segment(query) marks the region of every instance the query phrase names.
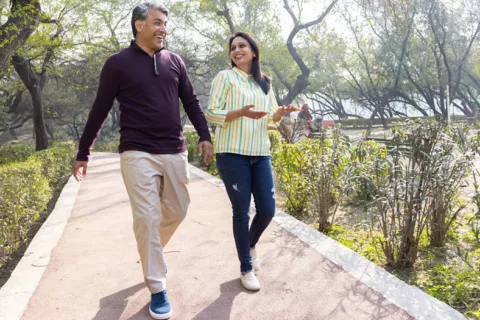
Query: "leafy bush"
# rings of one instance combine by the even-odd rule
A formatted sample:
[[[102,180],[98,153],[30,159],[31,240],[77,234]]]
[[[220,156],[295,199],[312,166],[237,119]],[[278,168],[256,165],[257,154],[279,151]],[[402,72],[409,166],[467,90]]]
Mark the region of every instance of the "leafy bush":
[[[197,133],[193,131],[183,132],[186,140],[186,144],[188,152],[188,161],[199,168],[202,169],[215,176],[218,176],[218,172],[216,164],[216,159],[214,155],[211,162],[206,166],[203,160],[203,153],[201,157],[198,154],[198,147],[199,137]],[[212,139],[213,141],[213,136]]]
[[[423,290],[432,296],[463,312],[467,311],[466,315],[478,320],[480,309],[480,277],[475,271],[461,263],[455,263],[451,266],[446,266],[438,264],[430,271],[428,280],[420,284]]]
[[[44,175],[49,182],[51,187],[54,188],[66,174],[70,172],[72,168],[72,160],[74,159],[76,150],[76,144],[71,141],[61,142],[55,144],[48,149],[37,152],[31,157],[40,164]]]
[[[270,150],[272,154],[279,148],[282,142],[282,138],[281,134],[277,131],[273,130],[269,130],[268,133],[270,141],[271,147],[270,145]]]
[[[385,184],[388,176],[389,170],[388,152],[386,146],[378,143],[372,140],[362,140],[352,150],[353,173],[354,177],[352,180],[353,187],[355,191],[357,199],[365,203],[372,201],[375,195],[378,194],[378,190],[376,190],[376,186]],[[375,177],[376,180],[374,184],[369,183],[371,177]]]
[[[273,165],[276,182],[276,188],[280,194],[286,197],[285,205],[285,210],[290,214],[299,218],[304,218],[308,216],[308,210],[310,206],[311,196],[311,191],[309,187],[309,181],[307,176],[311,169],[311,162],[308,157],[311,152],[311,140],[305,139],[298,143],[292,144],[284,144],[276,150],[273,159]]]
[[[330,226],[334,223],[336,212],[340,203],[350,188],[353,172],[348,139],[338,127],[331,129],[322,129],[317,139],[309,141],[310,147],[307,153],[307,164],[308,169],[305,175],[311,196],[314,214],[318,222],[318,227],[319,231],[327,231]]]
[[[102,140],[100,141],[96,141],[94,145],[93,151],[96,152],[107,152],[118,153],[119,140]]]
[[[44,176],[41,164],[35,161],[35,159],[31,159],[25,162],[14,163],[0,167],[0,216],[1,220],[0,229],[0,267],[5,262],[10,254],[26,239],[26,235],[30,227],[37,218],[41,212],[45,210],[52,193],[48,179]]]
[[[378,239],[384,252],[388,265],[398,268],[412,267],[417,259],[418,246],[422,233],[429,227],[430,240],[432,245],[442,245],[449,229],[462,207],[457,201],[459,188],[469,170],[469,155],[458,151],[456,143],[441,124],[424,122],[411,124],[406,127],[396,127],[393,131],[392,146],[387,179],[377,176],[384,173],[373,172],[368,182],[370,190],[375,190],[375,197],[374,204],[378,213],[376,226],[381,230],[382,237]]]
[[[54,145],[48,149],[35,153],[23,162],[12,162],[6,165],[0,166],[0,267],[8,260],[9,255],[27,240],[27,232],[37,219],[41,213],[45,211],[53,194],[53,190],[61,185],[61,181],[70,174],[72,161],[74,156],[75,146],[74,142],[63,142]]]
[[[35,148],[34,144],[28,143],[8,143],[6,144],[0,144],[0,165],[2,165],[17,161],[20,162],[24,161],[35,152]]]

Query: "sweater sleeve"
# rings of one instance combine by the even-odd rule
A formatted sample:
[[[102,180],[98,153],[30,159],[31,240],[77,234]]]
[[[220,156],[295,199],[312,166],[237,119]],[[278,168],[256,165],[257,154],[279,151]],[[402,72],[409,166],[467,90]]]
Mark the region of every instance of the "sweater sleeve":
[[[79,148],[76,159],[79,161],[88,161],[90,158],[90,152],[94,145],[94,141],[98,136],[111,108],[112,108],[113,102],[118,93],[118,77],[116,71],[116,65],[112,56],[110,57],[103,66],[100,77],[99,86],[97,92],[96,98],[89,113],[88,119],[79,143]]]
[[[184,62],[179,57],[180,68],[179,91],[179,96],[181,100],[186,113],[192,124],[196,130],[200,138],[199,142],[203,141],[207,141],[212,142],[206,119],[203,111],[197,96],[194,90],[188,75]]]

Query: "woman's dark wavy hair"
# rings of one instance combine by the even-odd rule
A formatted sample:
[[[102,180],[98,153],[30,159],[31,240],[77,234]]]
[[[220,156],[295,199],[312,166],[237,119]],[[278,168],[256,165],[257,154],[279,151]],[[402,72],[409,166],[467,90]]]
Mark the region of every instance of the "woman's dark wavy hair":
[[[271,81],[269,77],[262,73],[259,58],[260,60],[260,56],[259,47],[256,40],[250,35],[246,33],[242,32],[236,32],[230,37],[229,44],[229,52],[231,51],[231,47],[232,43],[235,38],[240,37],[248,41],[256,57],[253,57],[251,74],[253,78],[266,94],[268,94],[270,87],[270,83]],[[236,67],[236,64],[231,60],[232,67]]]

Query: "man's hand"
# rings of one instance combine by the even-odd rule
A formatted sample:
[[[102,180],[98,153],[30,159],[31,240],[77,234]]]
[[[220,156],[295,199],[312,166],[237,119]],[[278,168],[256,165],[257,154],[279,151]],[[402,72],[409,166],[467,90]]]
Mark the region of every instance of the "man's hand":
[[[75,161],[73,169],[73,175],[78,182],[82,181],[84,177],[85,177],[87,173],[88,161]]]
[[[202,154],[203,151],[204,153],[204,162],[207,166],[211,160],[213,156],[213,146],[211,142],[207,141],[202,141],[199,143],[198,154],[200,157]]]

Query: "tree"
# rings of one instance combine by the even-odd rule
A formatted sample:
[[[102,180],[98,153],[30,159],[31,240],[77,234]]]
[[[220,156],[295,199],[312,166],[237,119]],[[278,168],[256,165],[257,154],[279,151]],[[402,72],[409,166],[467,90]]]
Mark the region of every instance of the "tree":
[[[407,62],[404,67],[408,81],[415,87],[415,94],[412,98],[420,97],[439,118],[447,120],[450,114],[450,104],[456,99],[461,97],[461,81],[473,46],[480,32],[480,21],[477,14],[470,12],[471,6],[468,1],[461,1],[463,5],[456,7],[447,5],[439,1],[422,1],[414,2],[419,13],[419,17],[416,22],[415,35],[412,44],[412,49],[407,54]],[[467,109],[460,109],[470,115]]]
[[[23,46],[29,37],[36,29],[41,19],[41,9],[39,0],[12,0],[8,20],[0,26],[0,79],[5,75],[9,67],[11,58],[15,53],[19,49]]]
[[[313,36],[306,32],[314,26],[320,25],[331,11],[339,0],[332,0],[316,18],[307,22],[303,22],[302,17],[303,6],[310,2],[317,3],[313,1],[296,1],[294,6],[287,0],[283,0],[282,4],[293,22],[293,27],[286,40],[282,35],[282,22],[272,0],[238,1],[233,0],[203,1],[198,0],[193,2],[179,4],[173,7],[176,14],[181,18],[186,28],[193,29],[201,37],[202,41],[207,40],[207,46],[209,50],[215,52],[215,56],[221,55],[225,57],[221,63],[212,67],[217,72],[228,65],[226,42],[230,34],[238,30],[252,33],[260,40],[265,70],[269,73],[274,75],[274,87],[278,103],[282,105],[290,104],[310,86],[309,76],[318,66],[318,54],[312,50],[305,50],[308,46],[307,40]],[[207,64],[212,65],[209,60],[204,60]],[[293,83],[290,79],[296,79]]]

